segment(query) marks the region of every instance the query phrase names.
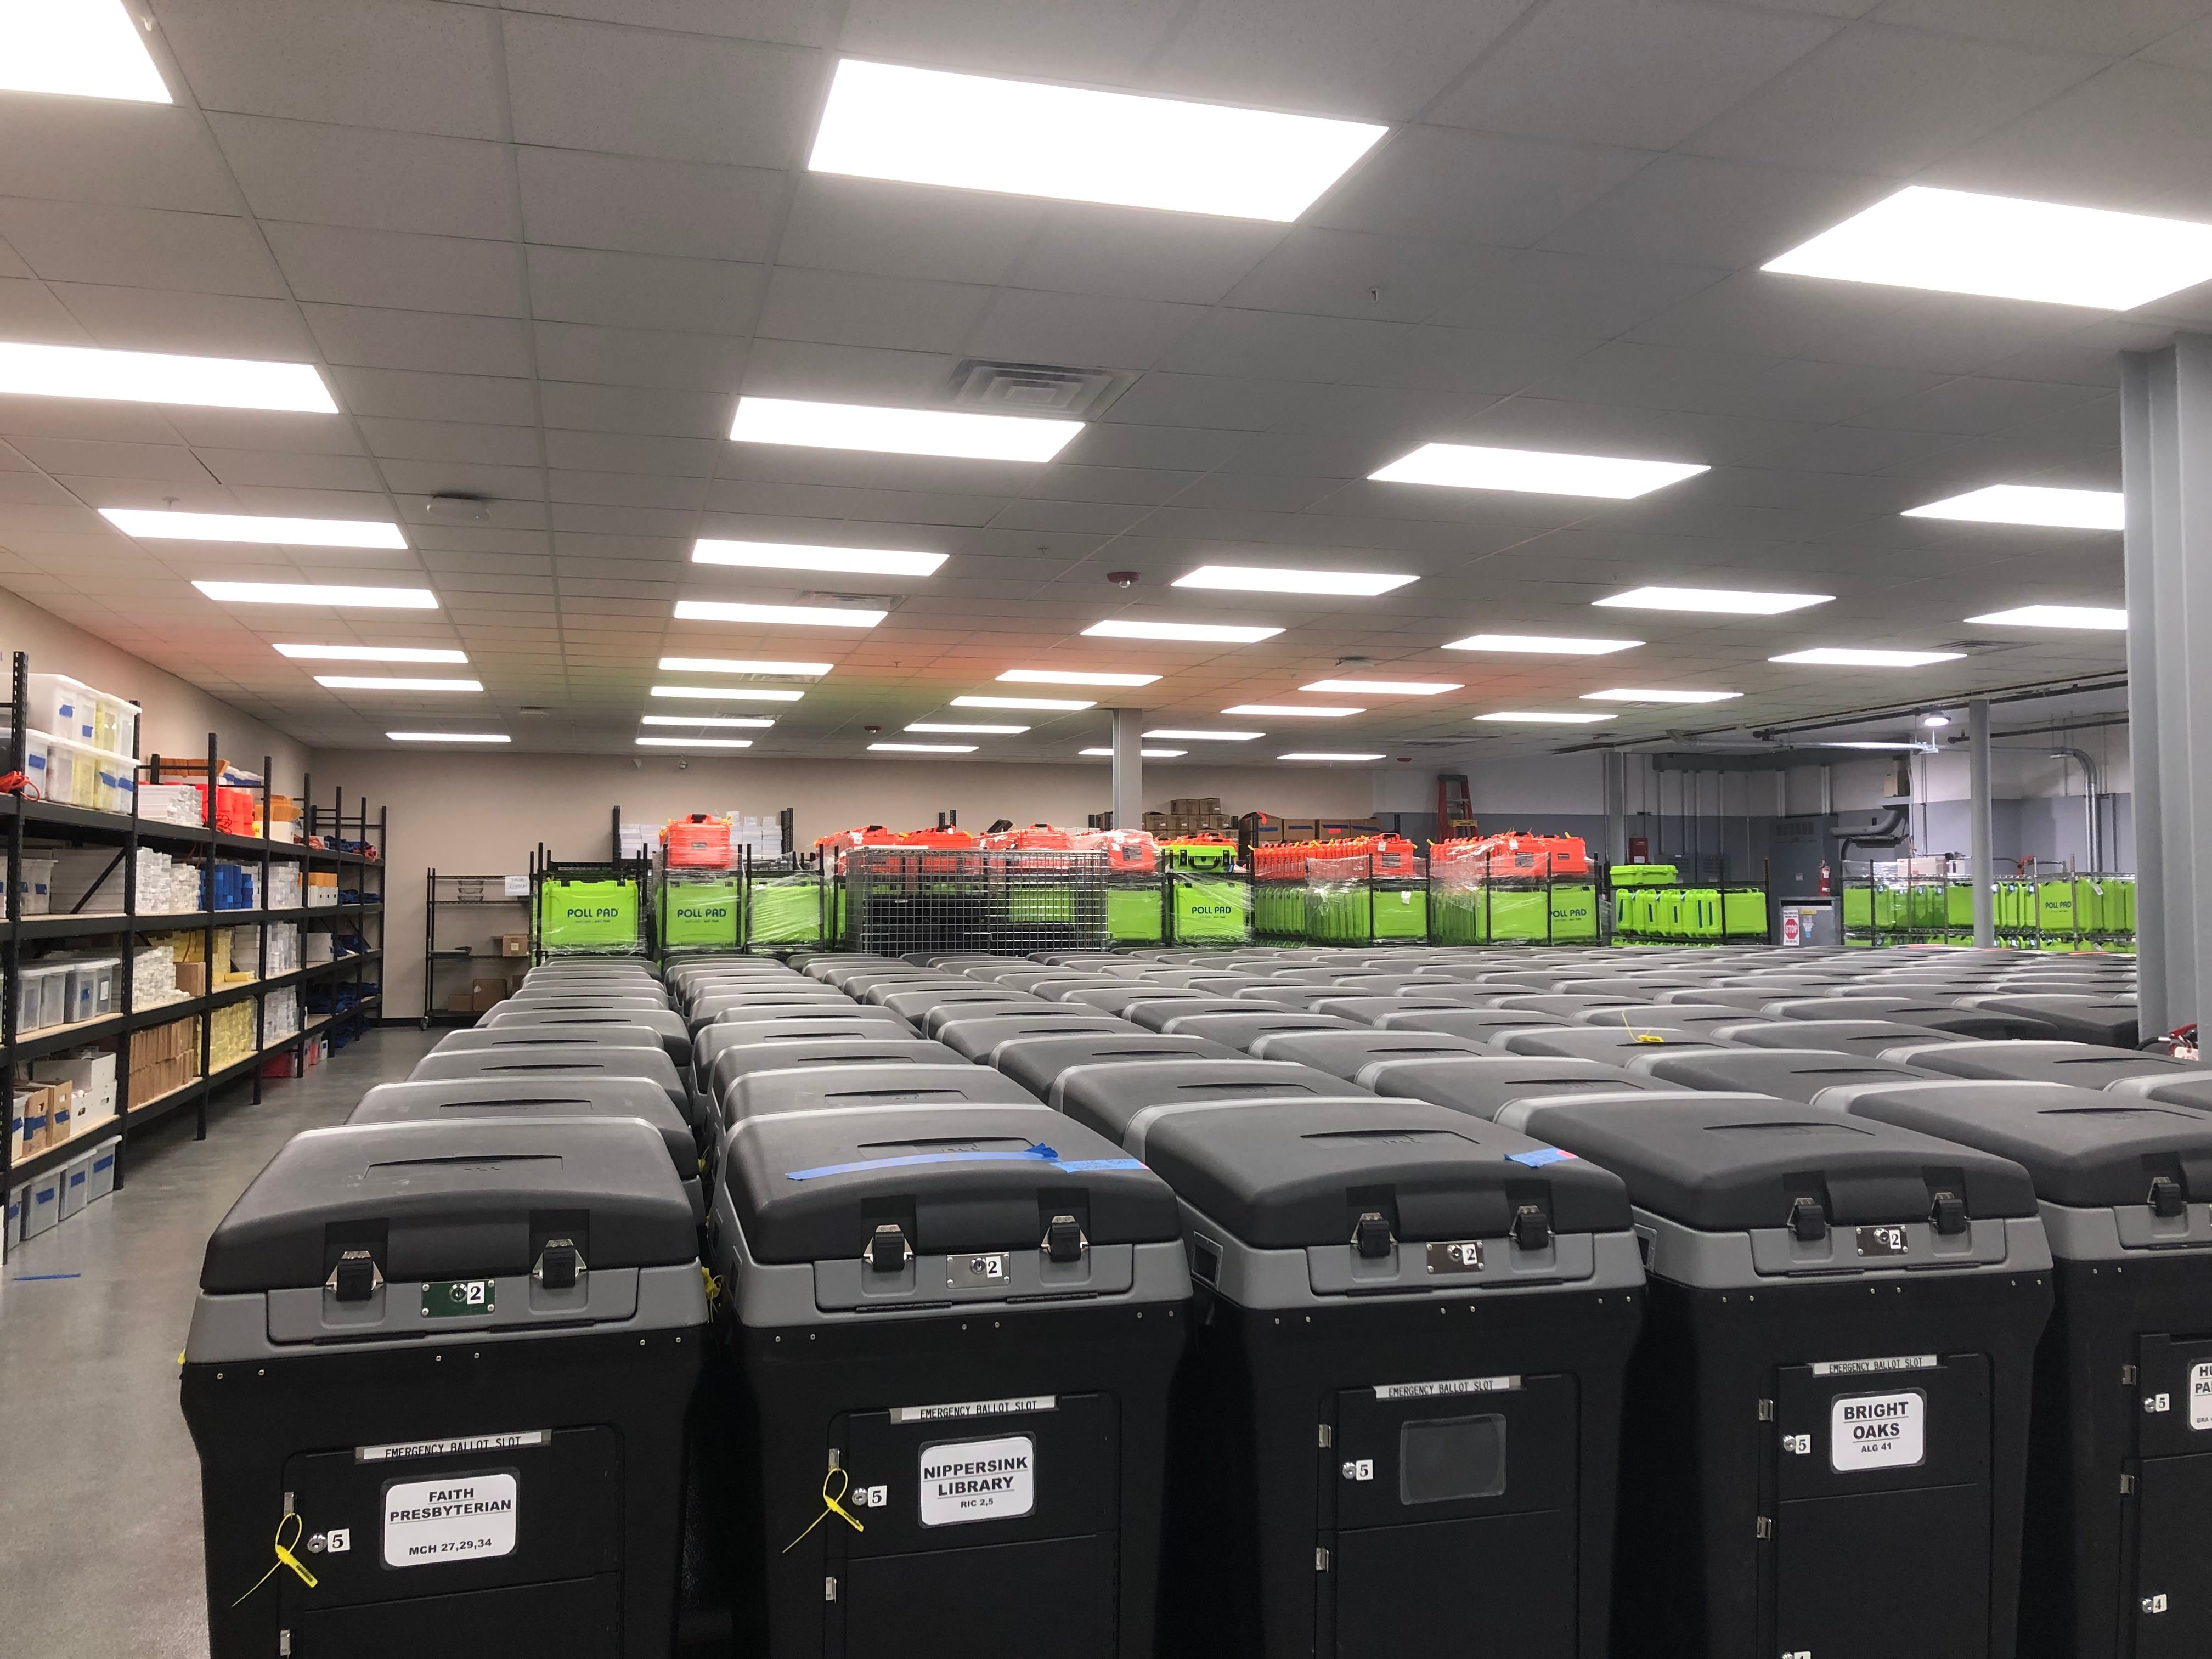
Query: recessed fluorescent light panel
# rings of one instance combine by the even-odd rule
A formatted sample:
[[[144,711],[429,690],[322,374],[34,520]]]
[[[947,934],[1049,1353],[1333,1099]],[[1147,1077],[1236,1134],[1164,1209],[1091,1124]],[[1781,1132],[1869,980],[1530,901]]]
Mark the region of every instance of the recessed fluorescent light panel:
[[[1083,630],[1085,636],[1164,641],[1182,642],[1255,643],[1284,632],[1280,627],[1141,622],[1127,620],[1111,620],[1099,622]]]
[[[1139,750],[1141,759],[1180,757],[1187,754],[1187,750],[1180,749],[1156,749],[1146,748]],[[1081,756],[1087,757],[1109,757],[1115,752],[1109,747],[1085,749],[1079,751]]]
[[[1583,700],[1657,704],[1705,704],[1735,699],[1743,695],[1732,691],[1699,691],[1614,688],[1583,695]]]
[[[2128,624],[2125,609],[2042,604],[2033,605],[1966,618],[1968,623],[1978,624],[2109,631],[2124,631]]]
[[[273,517],[102,507],[100,514],[125,534],[139,539],[165,539],[349,548],[404,550],[408,546],[398,525],[388,522]]]
[[[1597,656],[1639,647],[1644,641],[1557,636],[1540,636],[1500,634],[1480,634],[1447,643],[1443,648],[1481,652],[1577,656]]]
[[[873,628],[889,614],[887,611],[855,607],[796,606],[697,600],[678,600],[673,611],[676,620],[856,628]]]
[[[1143,738],[1167,740],[1199,741],[1250,741],[1262,738],[1267,734],[1258,732],[1228,731],[1171,728],[1164,728],[1143,732]]]
[[[2212,224],[1915,185],[1907,187],[1764,265],[1765,271],[2124,311],[2212,278]]]
[[[1831,601],[1834,596],[1773,592],[1659,586],[1644,586],[1592,602],[1594,606],[1661,611],[1716,616],[1767,616],[1783,614]]]
[[[1278,755],[1279,761],[1288,762],[1353,763],[1378,761],[1385,757],[1382,753],[1329,752],[1324,751],[1298,751]]]
[[[1460,683],[1383,681],[1359,679],[1324,679],[1300,686],[1300,690],[1306,692],[1354,695],[1426,696],[1442,694],[1463,689]]]
[[[1000,724],[975,724],[939,722],[913,722],[903,726],[905,732],[921,733],[982,735],[1013,735],[1025,732],[1032,728],[1025,725]]]
[[[421,692],[481,692],[483,688],[480,681],[473,678],[448,678],[330,675],[315,676],[316,684],[327,689],[340,690]]]
[[[90,348],[0,342],[0,393],[333,414],[337,410],[315,368],[308,364],[169,355]]]
[[[1902,515],[2015,526],[2118,532],[2124,528],[2124,500],[2121,492],[2021,485],[1994,485],[1905,511]]]
[[[941,553],[888,550],[702,538],[695,544],[692,560],[701,564],[818,572],[923,577],[934,574],[948,556]]]
[[[1173,586],[1242,592],[1370,598],[1401,587],[1419,579],[1410,574],[1272,568],[1209,565],[1198,568],[1174,581]]]
[[[1284,222],[1293,221],[1385,134],[1381,125],[845,59],[838,65],[809,163],[811,170],[917,184]]]
[[[483,744],[504,744],[512,741],[507,734],[414,732],[392,731],[386,733],[387,739],[398,742]]]
[[[284,656],[293,659],[431,664],[465,664],[468,659],[464,651],[445,648],[296,644],[276,644],[273,648]]]
[[[1710,470],[1707,465],[1433,442],[1425,445],[1369,477],[1375,481],[1613,499],[1632,499]]]
[[[633,740],[637,746],[655,746],[695,748],[742,749],[752,746],[753,739],[697,737],[659,737],[641,736]]]
[[[1024,709],[1050,711],[1079,711],[1091,708],[1096,706],[1094,702],[1079,700],[1023,698],[986,696],[960,696],[951,700],[951,705],[957,707]]]
[[[1607,714],[1534,711],[1499,711],[1475,716],[1475,720],[1480,722],[1574,725],[1593,724],[1612,720],[1616,716]]]
[[[657,664],[660,672],[754,674],[765,677],[819,678],[831,672],[832,664],[789,661],[677,657],[662,657]]]
[[[1051,460],[1084,427],[1079,422],[741,396],[730,434],[732,441],[947,458],[1039,463]]]
[[[794,702],[803,699],[804,691],[781,689],[744,686],[683,685],[655,685],[650,688],[649,696],[660,698],[720,701]]]
[[[1965,653],[1948,651],[1912,651],[1869,648],[1821,647],[1769,658],[1770,662],[1791,665],[1908,668],[1961,659]]]
[[[972,744],[911,744],[891,742],[870,743],[867,747],[871,751],[915,753],[946,753],[961,754],[975,752],[978,746]]]
[[[1158,682],[1161,675],[1126,672],[1014,669],[1007,671],[996,677],[1000,683],[1086,685],[1105,687],[1139,687]]]
[[[158,103],[173,102],[141,34],[120,0],[12,0],[0,5],[0,89]]]
[[[775,719],[768,717],[720,717],[646,715],[641,717],[641,725],[651,726],[708,727],[718,728],[769,728],[775,724]]]
[[[296,583],[217,580],[194,580],[191,585],[206,597],[221,603],[286,604],[337,607],[438,610],[435,596],[427,589],[380,587]]]
[[[1367,712],[1362,708],[1342,706],[1308,706],[1249,703],[1233,706],[1221,710],[1224,714],[1262,717],[1275,716],[1328,718],[1342,718]]]

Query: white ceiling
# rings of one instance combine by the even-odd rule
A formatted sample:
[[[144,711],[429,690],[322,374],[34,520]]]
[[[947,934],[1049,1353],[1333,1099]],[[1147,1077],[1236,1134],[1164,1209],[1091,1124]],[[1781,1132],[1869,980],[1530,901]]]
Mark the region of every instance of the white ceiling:
[[[1013,667],[1139,668],[1167,676],[1134,698],[1181,726],[1331,674],[1461,679],[1468,690],[1340,721],[1271,721],[1261,751],[1470,740],[1471,756],[1741,719],[1753,724],[2116,669],[2119,636],[2015,633],[1961,661],[1904,673],[1770,665],[1768,656],[1817,644],[1919,647],[1998,635],[1963,617],[2028,601],[2119,602],[2118,537],[1902,519],[1902,509],[1995,482],[2118,488],[2117,352],[2212,324],[2212,284],[2124,315],[1765,275],[1756,266],[1908,181],[2212,218],[2212,0],[134,0],[174,107],[0,92],[0,338],[313,362],[343,410],[336,416],[0,397],[0,584],[319,746],[380,743],[387,727],[507,730],[525,749],[629,751],[659,654],[826,659],[838,665],[751,752],[859,757],[868,724],[994,716],[944,706]],[[1390,124],[1390,135],[1294,226],[1085,206],[807,173],[800,164],[839,54],[1124,88]],[[1049,465],[896,458],[726,442],[736,394],[929,405],[968,356],[1134,372],[1134,385]],[[1620,503],[1376,483],[1366,474],[1430,439],[1705,461],[1711,472]],[[398,518],[412,550],[378,553],[128,540],[94,507]],[[277,640],[462,646],[488,687],[478,699],[328,692],[268,647]],[[689,565],[697,536],[937,550],[953,556],[933,579],[793,578]],[[188,580],[305,574],[335,581],[428,581],[436,615],[217,606]],[[1393,568],[1423,580],[1372,600],[1202,594],[1167,585],[1205,561]],[[678,597],[789,600],[811,586],[899,596],[874,631],[673,623]],[[1715,620],[1589,609],[1605,593],[1645,583],[1811,588],[1837,601],[1789,617]],[[1483,709],[1571,707],[1579,692],[1619,684],[1742,690],[1723,711],[1635,710],[1580,732],[1471,726]],[[1108,616],[1281,623],[1280,637],[1235,649],[1078,639]],[[1646,647],[1601,660],[1473,657],[1437,647],[1483,629],[1641,636]],[[1103,728],[1093,714],[981,743],[982,757],[1071,758]],[[493,497],[488,524],[429,519],[436,492]]]

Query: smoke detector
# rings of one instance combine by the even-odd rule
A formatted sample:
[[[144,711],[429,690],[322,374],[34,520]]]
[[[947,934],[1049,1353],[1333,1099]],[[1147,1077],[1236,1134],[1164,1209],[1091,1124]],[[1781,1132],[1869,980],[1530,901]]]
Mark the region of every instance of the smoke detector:
[[[1120,588],[1132,587],[1139,583],[1141,574],[1136,571],[1122,570],[1107,573],[1106,580],[1112,585]]]

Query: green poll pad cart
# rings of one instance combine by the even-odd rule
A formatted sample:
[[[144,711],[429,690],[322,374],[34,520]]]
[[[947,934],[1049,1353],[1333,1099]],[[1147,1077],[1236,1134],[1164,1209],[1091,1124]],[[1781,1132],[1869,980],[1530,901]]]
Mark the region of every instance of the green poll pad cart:
[[[609,878],[573,878],[548,877],[541,881],[538,898],[538,927],[540,949],[550,955],[566,952],[606,953],[639,952],[644,946],[641,889],[635,881]]]
[[[734,951],[744,937],[744,887],[737,876],[718,874],[704,878],[681,878],[672,875],[662,882],[659,892],[659,923],[661,947],[669,951],[706,950]]]

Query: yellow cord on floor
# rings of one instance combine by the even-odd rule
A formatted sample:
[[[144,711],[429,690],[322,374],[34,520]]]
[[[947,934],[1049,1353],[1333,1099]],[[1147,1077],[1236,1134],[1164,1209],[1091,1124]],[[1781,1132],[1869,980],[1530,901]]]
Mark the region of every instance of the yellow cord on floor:
[[[841,1501],[849,1489],[850,1479],[848,1473],[842,1468],[831,1468],[824,1477],[821,1496],[825,1508],[787,1546],[782,1553],[788,1553],[824,1520],[834,1515],[842,1519],[857,1532],[865,1532],[865,1525],[844,1508]]]
[[[252,1586],[233,1603],[234,1607],[241,1605],[282,1569],[288,1567],[309,1588],[317,1587],[318,1580],[296,1556],[283,1537],[287,1524],[295,1528],[290,1544],[297,1544],[304,1529],[303,1519],[296,1511],[283,1516],[276,1531],[273,1546],[276,1560]]]
[[[1641,1044],[1664,1044],[1667,1039],[1655,1032],[1639,1032],[1629,1023],[1626,1014],[1621,1016],[1624,1027],[1636,1042]]]

